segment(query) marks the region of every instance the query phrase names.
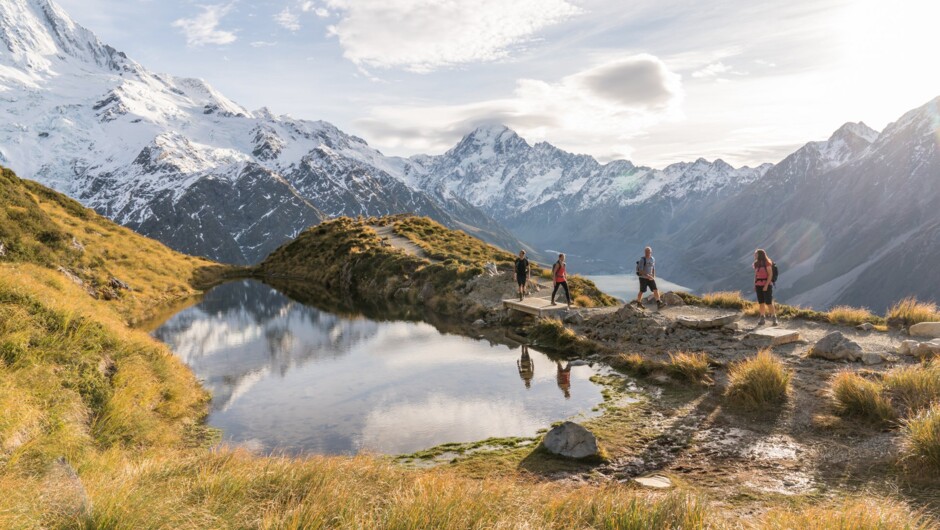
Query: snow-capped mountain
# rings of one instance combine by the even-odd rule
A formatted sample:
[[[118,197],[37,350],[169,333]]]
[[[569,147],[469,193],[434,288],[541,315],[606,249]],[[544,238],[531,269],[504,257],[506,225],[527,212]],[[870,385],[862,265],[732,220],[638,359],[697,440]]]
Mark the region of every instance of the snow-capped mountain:
[[[837,304],[860,305],[882,312],[888,304],[910,294],[923,299],[940,300],[940,278],[932,268],[940,259],[940,102],[939,97],[890,124],[880,135],[862,124],[847,124],[834,133],[828,141],[808,143],[771,169],[762,179],[733,196],[713,205],[692,229],[676,237],[689,247],[683,258],[686,268],[699,274],[699,286],[748,289],[751,280],[748,266],[756,247],[764,247],[780,264],[783,271],[777,293],[789,302],[822,308]]]
[[[359,138],[346,134],[330,124],[276,116],[264,109],[251,113],[200,80],[155,74],[100,41],[93,33],[78,25],[51,0],[3,0],[0,9],[0,111],[0,164],[66,193],[115,220],[182,251],[236,263],[255,262],[306,227],[328,216],[411,212],[430,216],[450,226],[471,229],[487,240],[514,247],[520,243],[480,211],[458,199],[439,201],[406,185],[401,178],[411,161],[382,155]]]
[[[411,184],[437,197],[455,196],[466,200],[500,221],[517,236],[540,249],[564,249],[572,254],[572,264],[582,272],[608,272],[628,268],[629,258],[646,244],[658,241],[693,222],[699,208],[737,191],[762,177],[772,166],[734,168],[722,160],[672,164],[663,170],[637,166],[623,159],[602,165],[590,156],[568,153],[545,142],[530,145],[513,131],[502,126],[486,126],[473,131],[448,152],[438,157],[416,157],[411,160],[421,169],[407,176]]]

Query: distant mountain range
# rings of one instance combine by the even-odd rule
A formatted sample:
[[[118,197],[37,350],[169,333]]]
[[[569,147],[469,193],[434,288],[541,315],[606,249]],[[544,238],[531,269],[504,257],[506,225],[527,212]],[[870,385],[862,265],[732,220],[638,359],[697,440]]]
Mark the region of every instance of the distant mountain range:
[[[826,140],[807,144],[777,164],[735,168],[720,160],[674,164],[662,169],[636,166],[627,160],[600,164],[590,156],[571,154],[544,142],[531,145],[508,128],[496,124],[472,131],[447,153],[437,156],[389,157],[329,124],[244,109],[199,80],[153,74],[76,24],[51,0],[3,0],[0,7],[0,163],[74,197],[111,218],[182,251],[234,263],[254,263],[306,227],[328,217],[410,212],[428,216],[511,250],[525,246],[545,256],[556,249],[570,254],[573,270],[589,273],[630,271],[643,246],[653,244],[661,274],[678,283],[700,289],[749,288],[748,262],[755,247],[764,246],[782,267],[779,294],[783,300],[819,307],[844,302],[878,309],[907,294],[940,300],[940,278],[929,269],[940,253],[940,169],[940,98],[907,114],[880,134],[861,123],[847,123]]]

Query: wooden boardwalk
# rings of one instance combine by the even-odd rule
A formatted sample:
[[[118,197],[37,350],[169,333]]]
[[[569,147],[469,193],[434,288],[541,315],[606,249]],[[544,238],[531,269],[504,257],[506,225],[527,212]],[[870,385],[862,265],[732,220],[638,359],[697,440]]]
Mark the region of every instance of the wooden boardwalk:
[[[516,298],[503,300],[503,306],[506,308],[541,317],[544,313],[555,311],[564,310],[568,307],[565,302],[556,302],[556,305],[552,306],[549,298],[527,297],[521,302]]]

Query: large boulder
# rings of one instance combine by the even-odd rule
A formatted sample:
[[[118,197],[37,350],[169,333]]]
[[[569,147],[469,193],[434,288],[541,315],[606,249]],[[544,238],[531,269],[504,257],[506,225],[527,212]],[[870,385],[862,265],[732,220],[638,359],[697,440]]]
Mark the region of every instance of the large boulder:
[[[910,326],[908,331],[910,336],[933,338],[940,338],[940,322],[923,322]]]
[[[545,436],[542,443],[550,453],[570,458],[579,459],[598,456],[599,450],[596,438],[589,430],[574,422],[566,421],[550,430]]]
[[[821,339],[810,349],[809,354],[812,357],[821,358],[829,360],[842,360],[855,361],[862,360],[863,354],[861,346],[857,343],[845,337],[841,332],[836,331],[827,335]]]
[[[927,359],[940,355],[940,339],[931,340],[933,341],[920,343],[914,348],[911,350],[913,355],[922,359],[928,358]]]
[[[680,296],[674,292],[666,292],[662,297],[662,301],[670,306],[683,306],[685,305],[684,301],[681,296]]]

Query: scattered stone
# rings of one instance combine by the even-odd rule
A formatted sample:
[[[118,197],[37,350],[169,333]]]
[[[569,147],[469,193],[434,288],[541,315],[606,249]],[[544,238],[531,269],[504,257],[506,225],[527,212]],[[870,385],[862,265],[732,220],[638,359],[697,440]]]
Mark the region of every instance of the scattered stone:
[[[940,339],[936,339],[929,342],[919,343],[913,351],[913,354],[921,359],[926,358],[930,358],[940,354]]]
[[[748,345],[760,347],[773,347],[801,341],[803,340],[798,331],[781,328],[763,328],[751,332],[746,335],[743,340]]]
[[[85,248],[83,244],[74,237],[73,237],[71,241],[71,244],[72,248],[80,252],[84,252]]]
[[[496,264],[492,262],[489,262],[484,265],[484,269],[486,273],[490,276],[497,276],[499,273]]]
[[[872,352],[861,353],[861,361],[866,365],[871,365],[884,363],[886,359],[884,355],[880,353]]]
[[[745,327],[741,322],[734,322],[725,326],[724,325],[724,329],[734,332],[742,331]]]
[[[836,331],[827,335],[818,341],[809,351],[809,356],[819,358],[836,361],[841,360],[855,361],[862,360],[862,349],[859,344],[845,337],[841,332]]]
[[[130,286],[126,283],[112,276],[109,280],[109,286],[113,289],[118,291],[123,290],[130,290]]]
[[[634,482],[644,487],[656,489],[668,489],[672,487],[671,481],[668,477],[661,475],[653,475],[646,477],[638,477],[633,479]]]
[[[478,319],[472,323],[472,326],[476,328],[481,328],[485,326],[486,322],[482,319]]]
[[[0,244],[0,257],[4,257],[6,254],[6,249],[3,243],[1,241]]]
[[[870,331],[874,330],[874,325],[870,323],[866,322],[857,325],[856,329],[863,331]]]
[[[695,329],[711,329],[723,327],[739,320],[741,316],[740,312],[711,318],[696,318],[684,316],[680,316],[676,318],[676,322],[684,326]]]
[[[910,326],[908,331],[909,335],[913,336],[933,338],[940,338],[940,322],[923,322]]]
[[[667,305],[672,306],[684,306],[685,304],[683,300],[679,295],[674,292],[666,292],[661,298]]]
[[[578,366],[588,366],[590,363],[587,361],[579,359],[575,360],[574,360],[567,363],[568,365],[573,367]]]
[[[901,355],[914,355],[914,351],[920,343],[914,340],[904,340],[898,347],[898,353]]]
[[[543,439],[543,445],[550,453],[570,458],[580,459],[599,455],[599,451],[596,438],[589,430],[574,422],[567,421],[549,430]]]
[[[45,514],[56,517],[78,519],[86,517],[92,512],[92,503],[78,475],[65,458],[59,457],[55,461],[43,481],[42,490],[38,498]]]
[[[572,312],[564,317],[563,321],[568,324],[577,325],[582,324],[585,320],[584,316],[577,312]]]

